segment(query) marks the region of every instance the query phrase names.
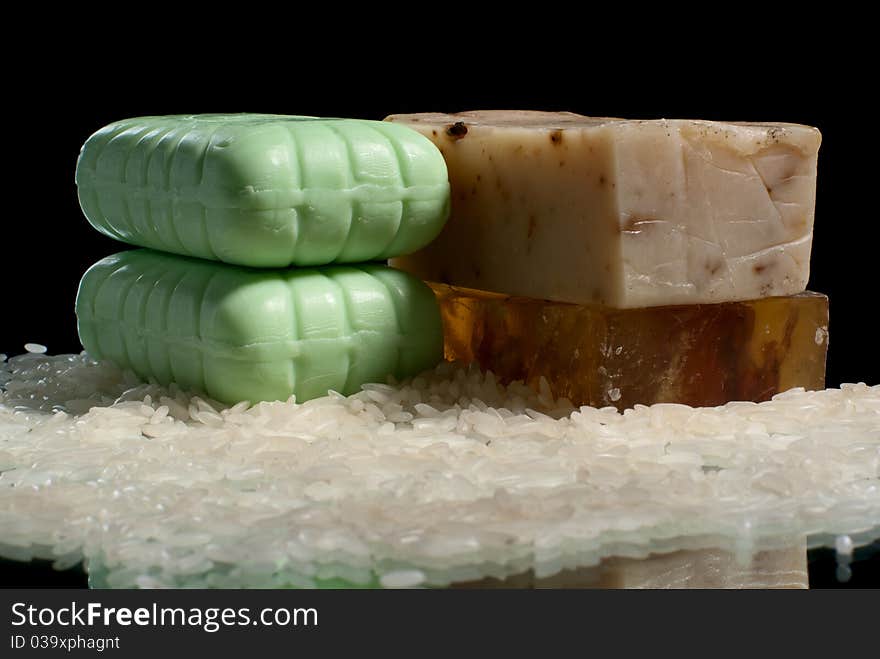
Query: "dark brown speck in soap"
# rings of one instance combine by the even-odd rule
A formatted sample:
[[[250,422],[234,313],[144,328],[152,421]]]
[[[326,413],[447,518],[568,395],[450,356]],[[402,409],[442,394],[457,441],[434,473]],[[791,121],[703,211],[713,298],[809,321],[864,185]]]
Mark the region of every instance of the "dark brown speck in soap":
[[[464,122],[456,122],[447,127],[446,132],[447,136],[457,140],[462,138],[466,136],[468,130]]]

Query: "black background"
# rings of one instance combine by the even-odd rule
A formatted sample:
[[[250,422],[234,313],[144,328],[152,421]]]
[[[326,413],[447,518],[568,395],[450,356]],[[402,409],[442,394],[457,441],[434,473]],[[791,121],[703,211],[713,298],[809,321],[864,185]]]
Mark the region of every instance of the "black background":
[[[810,289],[827,294],[831,301],[830,343],[827,367],[827,386],[856,381],[880,382],[875,314],[880,229],[877,208],[878,180],[876,122],[869,97],[877,76],[871,45],[859,31],[836,32],[819,17],[809,26],[785,24],[773,14],[734,37],[703,31],[650,40],[617,32],[618,24],[605,24],[613,42],[594,43],[603,26],[593,24],[573,49],[558,30],[564,21],[536,15],[535,25],[509,34],[499,27],[475,29],[461,13],[443,15],[443,36],[414,28],[389,50],[387,33],[361,30],[360,40],[339,51],[340,36],[319,24],[297,24],[296,34],[281,38],[278,25],[262,25],[274,35],[263,42],[241,39],[244,29],[229,15],[222,49],[214,36],[191,41],[169,31],[132,35],[82,28],[67,42],[6,53],[7,130],[3,142],[7,186],[2,190],[5,208],[0,237],[2,248],[3,303],[0,309],[0,352],[17,355],[28,341],[46,344],[51,353],[80,351],[72,308],[78,280],[90,264],[125,247],[93,231],[79,211],[73,175],[79,147],[91,133],[113,120],[138,115],[214,112],[258,112],[380,119],[391,113],[495,108],[565,110],[596,116],[795,122],[817,126],[822,132]],[[3,582],[24,587],[56,583],[45,570],[2,564]],[[832,556],[814,551],[811,577],[815,586],[834,585]],[[876,560],[856,564],[852,585],[879,585]],[[541,33],[539,41],[518,38],[531,28]],[[150,57],[134,58],[136,50],[151,51]],[[504,43],[483,43],[490,34]],[[688,47],[670,49],[671,41]],[[172,55],[159,59],[157,49]]]

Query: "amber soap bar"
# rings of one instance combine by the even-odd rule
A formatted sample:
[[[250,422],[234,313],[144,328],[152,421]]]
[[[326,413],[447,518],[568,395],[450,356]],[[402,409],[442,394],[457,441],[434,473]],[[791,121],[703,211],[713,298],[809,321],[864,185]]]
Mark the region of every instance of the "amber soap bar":
[[[439,301],[444,325],[446,359],[478,364],[492,371],[504,382],[519,380],[538,386],[541,376],[546,377],[555,395],[569,398],[575,405],[610,406],[625,409],[637,404],[680,403],[695,406],[714,406],[733,400],[761,401],[789,388],[823,389],[828,335],[828,297],[811,292],[746,301],[712,304],[616,309],[594,304],[580,305],[509,296],[431,283]]]

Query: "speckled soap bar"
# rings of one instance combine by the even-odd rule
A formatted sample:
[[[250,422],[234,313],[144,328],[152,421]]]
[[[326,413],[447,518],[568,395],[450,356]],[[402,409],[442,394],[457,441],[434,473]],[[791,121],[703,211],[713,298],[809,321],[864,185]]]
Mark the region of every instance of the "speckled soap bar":
[[[449,190],[446,166],[437,148],[422,135],[404,126],[374,121],[273,115],[239,114],[127,118],[102,128],[88,139],[80,153],[76,175],[80,204],[89,222],[100,232],[125,242],[168,252],[257,267],[303,266],[378,260],[416,251],[437,236],[448,216]]]
[[[354,393],[365,382],[384,382],[389,374],[402,378],[435,366],[443,356],[442,324],[434,294],[423,282],[405,273],[379,264],[296,269],[253,269],[143,250],[134,250],[107,257],[90,268],[81,281],[76,302],[79,334],[84,348],[95,358],[108,360],[162,384],[174,382],[187,389],[203,392],[222,402],[284,400],[294,393],[299,401],[325,395],[331,389],[344,394]]]
[[[446,157],[452,190],[452,215],[437,240],[414,254],[393,260],[392,264],[429,280],[514,295],[582,304],[597,303],[620,308],[723,302],[796,294],[804,290],[809,276],[820,131],[808,126],[779,123],[729,123],[689,120],[628,120],[586,117],[572,113],[481,111],[456,114],[391,115],[390,122],[415,128],[434,142]]]

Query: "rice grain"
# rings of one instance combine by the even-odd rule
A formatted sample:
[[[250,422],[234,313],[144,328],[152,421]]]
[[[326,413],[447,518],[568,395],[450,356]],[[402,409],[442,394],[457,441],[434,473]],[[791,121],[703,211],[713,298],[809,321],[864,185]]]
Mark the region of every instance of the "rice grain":
[[[519,382],[504,386],[476,368],[446,363],[413,379],[395,384],[372,383],[350,397],[333,394],[301,404],[293,401],[223,406],[172,387],[159,388],[87,355],[24,354],[0,363],[0,555],[25,560],[38,555],[65,567],[85,559],[93,584],[116,587],[316,587],[349,584],[395,587],[438,586],[490,576],[500,579],[529,570],[541,577],[595,564],[609,556],[641,557],[669,551],[720,548],[747,557],[758,551],[785,548],[792,537],[808,536],[810,544],[836,547],[841,557],[880,536],[880,387],[857,384],[819,392],[789,391],[765,403],[739,403],[696,409],[681,405],[638,406],[622,414],[613,409],[575,408],[554,396],[545,380],[536,392]]]

